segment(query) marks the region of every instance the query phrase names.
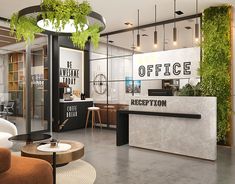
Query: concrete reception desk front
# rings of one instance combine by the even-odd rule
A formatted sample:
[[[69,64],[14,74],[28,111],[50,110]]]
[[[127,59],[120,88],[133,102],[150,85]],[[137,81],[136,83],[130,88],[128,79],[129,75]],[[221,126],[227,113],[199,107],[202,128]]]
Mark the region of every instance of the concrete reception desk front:
[[[118,112],[117,137],[117,145],[122,145],[129,142],[130,146],[166,152],[211,160],[216,160],[217,155],[216,142],[216,135],[217,105],[215,97],[190,97],[160,96],[158,97],[135,97],[130,100],[129,106],[129,110],[121,110]]]

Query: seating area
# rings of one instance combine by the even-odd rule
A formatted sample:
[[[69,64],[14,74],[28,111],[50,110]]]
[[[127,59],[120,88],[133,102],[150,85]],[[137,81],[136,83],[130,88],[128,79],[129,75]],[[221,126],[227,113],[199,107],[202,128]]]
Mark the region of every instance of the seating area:
[[[0,184],[235,184],[235,29],[235,0],[130,0],[126,1],[104,0],[1,0],[0,7]]]

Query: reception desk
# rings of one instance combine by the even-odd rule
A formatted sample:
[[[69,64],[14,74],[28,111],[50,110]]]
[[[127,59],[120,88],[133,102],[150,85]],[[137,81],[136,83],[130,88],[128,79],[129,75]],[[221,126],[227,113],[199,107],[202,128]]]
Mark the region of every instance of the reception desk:
[[[85,128],[86,116],[87,112],[87,108],[93,106],[93,99],[91,98],[86,98],[85,100],[77,99],[75,99],[71,101],[66,101],[62,99],[60,99],[60,131],[72,130],[81,128]]]
[[[129,143],[130,146],[154,150],[171,153],[211,160],[216,160],[217,155],[216,142],[216,115],[217,117],[216,108],[216,98],[212,97],[189,97],[161,96],[157,97],[134,97],[130,99],[128,110],[119,110],[117,118],[117,145],[120,146]]]

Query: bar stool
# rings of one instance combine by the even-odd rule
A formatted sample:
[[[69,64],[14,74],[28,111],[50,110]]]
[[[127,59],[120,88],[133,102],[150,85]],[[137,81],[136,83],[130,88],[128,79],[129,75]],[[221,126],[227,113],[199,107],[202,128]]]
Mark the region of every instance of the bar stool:
[[[88,107],[88,110],[86,120],[86,128],[87,128],[89,116],[91,111],[92,113],[92,129],[94,127],[95,121],[95,112],[97,112],[98,117],[100,125],[101,129],[102,128],[101,121],[100,112],[100,108],[98,107]]]

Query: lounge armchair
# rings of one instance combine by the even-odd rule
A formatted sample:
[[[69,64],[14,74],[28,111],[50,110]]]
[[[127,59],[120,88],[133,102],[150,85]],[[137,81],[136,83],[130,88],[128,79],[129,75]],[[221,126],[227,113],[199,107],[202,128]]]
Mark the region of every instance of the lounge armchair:
[[[24,157],[17,156],[11,155],[11,153],[8,149],[4,148],[0,148],[0,183],[3,184],[52,184],[53,182],[53,171],[51,165],[46,161],[39,159]]]

